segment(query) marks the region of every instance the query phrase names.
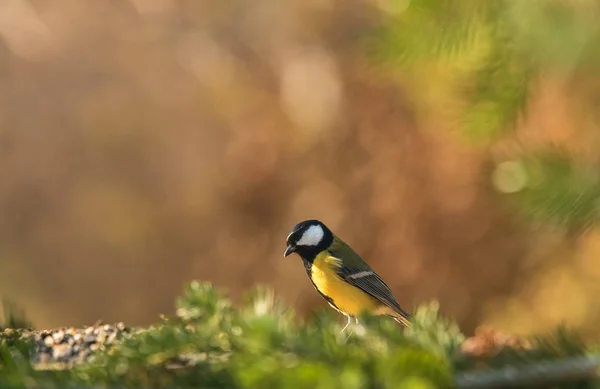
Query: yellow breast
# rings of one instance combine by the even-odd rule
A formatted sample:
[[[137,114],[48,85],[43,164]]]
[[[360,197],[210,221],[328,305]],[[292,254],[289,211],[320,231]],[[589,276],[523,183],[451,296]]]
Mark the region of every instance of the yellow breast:
[[[327,253],[323,252],[316,257],[313,263],[311,271],[312,276],[312,280],[319,291],[333,300],[338,309],[343,313],[351,315],[357,315],[364,310],[377,314],[380,309],[382,304],[372,297],[358,288],[349,284],[344,281],[337,275],[336,270],[340,267],[339,259],[331,256]]]

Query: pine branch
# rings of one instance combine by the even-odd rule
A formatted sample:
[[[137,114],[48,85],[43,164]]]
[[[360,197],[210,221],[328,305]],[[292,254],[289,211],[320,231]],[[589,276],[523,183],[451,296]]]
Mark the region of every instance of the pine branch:
[[[518,367],[506,367],[495,371],[472,373],[474,372],[468,372],[458,375],[455,379],[455,388],[460,389],[482,389],[506,387],[513,387],[538,386],[549,384],[556,385],[562,383],[599,378],[598,368],[600,367],[600,353],[595,355],[574,357],[560,360],[540,362]]]

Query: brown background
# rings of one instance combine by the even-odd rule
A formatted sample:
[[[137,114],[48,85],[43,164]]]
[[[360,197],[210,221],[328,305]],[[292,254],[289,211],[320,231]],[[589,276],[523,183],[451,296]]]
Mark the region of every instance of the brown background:
[[[267,0],[214,2],[193,0],[62,1],[7,1],[0,3],[0,295],[20,303],[38,327],[87,324],[99,319],[140,324],[155,321],[159,313],[172,314],[174,299],[190,279],[206,280],[227,289],[235,299],[256,283],[271,284],[282,298],[304,312],[324,305],[307,280],[298,257],[282,258],[287,231],[299,220],[318,217],[358,250],[388,282],[405,308],[437,298],[445,314],[455,317],[468,332],[478,323],[490,323],[514,332],[544,331],[562,320],[591,330],[598,317],[599,240],[595,231],[572,243],[560,231],[528,225],[489,182],[495,152],[467,143],[446,127],[435,106],[423,109],[421,85],[436,84],[435,78],[412,81],[374,67],[360,41],[378,21],[382,11],[365,1],[305,0],[281,2]],[[533,138],[567,141],[573,137],[559,82],[549,78],[519,131]]]

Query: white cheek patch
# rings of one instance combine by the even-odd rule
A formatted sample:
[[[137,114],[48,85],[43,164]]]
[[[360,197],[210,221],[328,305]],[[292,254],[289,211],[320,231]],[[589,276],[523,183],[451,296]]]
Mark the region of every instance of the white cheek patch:
[[[313,225],[306,230],[303,234],[301,238],[296,244],[298,246],[317,246],[321,241],[324,235],[324,231],[320,225]]]

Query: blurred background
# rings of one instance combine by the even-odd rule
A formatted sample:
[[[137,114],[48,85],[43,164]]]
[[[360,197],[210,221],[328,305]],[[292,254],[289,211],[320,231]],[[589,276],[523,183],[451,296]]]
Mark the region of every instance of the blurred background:
[[[406,309],[437,298],[443,313],[456,319],[467,333],[482,323],[518,333],[543,332],[562,322],[597,335],[600,312],[600,233],[595,226],[599,213],[600,3],[594,0],[503,0],[494,2],[429,0],[233,0],[216,2],[196,0],[2,0],[0,10],[0,296],[16,302],[39,328],[89,324],[99,319],[136,325],[154,322],[160,313],[172,314],[175,297],[192,278],[212,282],[236,299],[256,283],[271,285],[283,299],[305,315],[325,305],[307,279],[298,257],[282,258],[287,233],[297,221],[319,217],[364,256],[383,277]]]

